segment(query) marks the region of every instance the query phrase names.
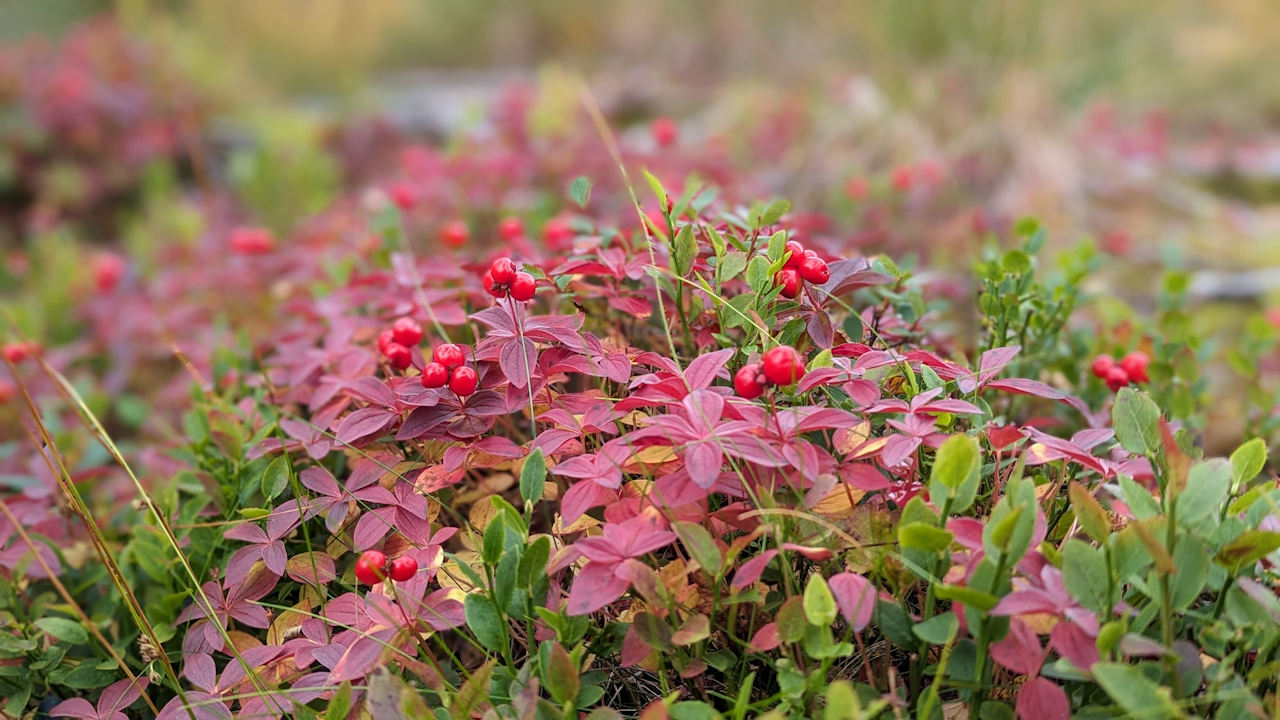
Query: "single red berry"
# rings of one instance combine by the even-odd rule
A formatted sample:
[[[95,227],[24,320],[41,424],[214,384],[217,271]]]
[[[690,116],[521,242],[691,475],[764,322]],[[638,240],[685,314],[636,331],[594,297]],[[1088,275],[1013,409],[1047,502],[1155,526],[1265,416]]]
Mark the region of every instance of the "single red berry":
[[[498,228],[498,233],[501,238],[506,241],[512,241],[523,237],[524,233],[523,223],[521,219],[513,216],[508,216],[499,221]]]
[[[793,299],[798,296],[800,288],[801,279],[797,269],[785,267],[775,275],[775,285],[780,286],[782,296],[789,299]]]
[[[398,319],[392,324],[392,331],[396,342],[409,347],[415,346],[419,344],[423,338],[424,334],[420,325],[411,317],[406,316]]]
[[[819,285],[826,283],[830,277],[829,265],[818,257],[814,256],[805,258],[800,265],[798,272],[803,279],[808,282]]]
[[[237,227],[231,231],[229,239],[232,250],[240,254],[248,255],[270,253],[275,247],[275,238],[269,229],[258,227]]]
[[[866,197],[868,190],[867,182],[862,177],[852,177],[846,182],[845,189],[846,196],[855,202],[860,201]]]
[[[418,568],[418,562],[413,557],[407,556],[401,556],[391,561],[389,572],[391,579],[397,582],[404,582],[410,580],[417,574]]]
[[[362,584],[373,585],[384,579],[386,575],[386,556],[382,551],[370,550],[362,553],[355,566],[356,579]]]
[[[390,365],[399,370],[403,370],[409,367],[412,362],[412,355],[409,348],[397,342],[392,342],[387,347],[384,353],[387,358]]]
[[[1114,392],[1128,385],[1131,379],[1128,374],[1121,366],[1116,365],[1109,370],[1105,379],[1107,386]]]
[[[448,381],[450,373],[449,369],[442,364],[434,361],[425,364],[422,369],[421,374],[421,381],[423,386],[427,388],[440,388],[446,385]]]
[[[896,168],[892,172],[890,181],[893,188],[898,191],[905,192],[910,190],[914,180],[913,168],[904,165]]]
[[[761,366],[757,363],[750,363],[738,370],[734,377],[734,387],[738,395],[746,399],[753,399],[763,394],[765,387],[760,381],[761,373]]]
[[[1140,351],[1135,351],[1126,355],[1119,363],[1120,367],[1126,372],[1131,380],[1136,383],[1145,383],[1149,381],[1147,370],[1150,360],[1149,356],[1145,353]]]
[[[517,272],[510,285],[511,296],[516,300],[522,302],[530,300],[535,296],[536,286],[533,276],[525,272]]]
[[[462,366],[453,370],[449,382],[450,389],[459,396],[467,396],[475,392],[478,384],[478,375],[474,369],[466,366]]]
[[[1100,379],[1105,380],[1109,372],[1115,365],[1114,359],[1108,354],[1099,354],[1093,361],[1091,365],[1091,372]]]
[[[788,240],[785,246],[785,253],[789,253],[785,262],[784,267],[798,269],[805,256],[805,248],[801,243],[795,240]]]
[[[387,193],[390,198],[401,210],[406,212],[412,209],[417,203],[417,193],[415,188],[409,182],[397,182],[390,185],[387,189]]]
[[[460,248],[467,244],[469,237],[469,229],[465,222],[457,220],[446,224],[441,228],[439,236],[441,243],[452,248]]]
[[[795,349],[789,346],[777,346],[767,351],[762,358],[762,365],[763,373],[770,383],[783,386],[792,384],[804,376],[805,370],[803,359]]]
[[[514,280],[517,272],[517,265],[509,258],[501,257],[495,259],[491,264],[489,272],[493,282],[500,284],[509,284]]]
[[[496,298],[506,297],[507,291],[505,284],[498,284],[494,279],[491,270],[486,270],[482,278],[482,283],[486,292]]]
[[[379,334],[377,338],[377,345],[379,352],[385,355],[389,346],[396,342],[393,330],[389,329],[384,329]]]
[[[543,227],[543,237],[546,244],[549,248],[557,250],[567,247],[575,237],[575,233],[566,220],[557,217],[549,219]]]
[[[455,344],[450,343],[447,343],[436,346],[433,352],[433,360],[450,370],[452,370],[464,364],[466,358],[465,353],[461,347]]]
[[[118,255],[108,252],[103,252],[95,256],[92,268],[95,284],[100,293],[108,293],[117,286],[125,273],[126,265],[125,260]]]
[[[20,364],[30,356],[34,354],[38,346],[32,343],[26,342],[14,342],[5,345],[2,350],[4,356],[7,361],[12,364]]]
[[[650,132],[656,144],[660,147],[667,147],[672,145],[677,141],[678,133],[678,127],[674,120],[668,117],[663,116],[653,120],[650,126]]]

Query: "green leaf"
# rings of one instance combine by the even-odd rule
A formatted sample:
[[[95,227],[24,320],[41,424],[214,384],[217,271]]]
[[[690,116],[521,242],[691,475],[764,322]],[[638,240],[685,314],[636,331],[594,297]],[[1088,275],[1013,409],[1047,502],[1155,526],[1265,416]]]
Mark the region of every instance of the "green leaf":
[[[289,459],[286,455],[282,455],[271,462],[267,467],[261,479],[261,492],[270,501],[280,495],[288,487],[290,470]]]
[[[531,541],[520,560],[517,573],[517,585],[522,588],[529,589],[546,573],[546,566],[551,554],[551,542],[549,536],[541,535]]]
[[[947,612],[935,616],[915,625],[912,629],[913,633],[922,640],[932,645],[945,645],[953,640],[959,627],[957,616],[951,612]]]
[[[721,283],[727,282],[739,276],[747,266],[747,259],[745,253],[734,251],[725,254],[720,262],[717,271],[717,275]]]
[[[1173,559],[1176,569],[1173,574],[1171,587],[1172,603],[1175,610],[1182,610],[1190,606],[1204,590],[1210,566],[1209,552],[1195,536],[1184,535],[1180,537],[1173,553]]]
[[[1084,542],[1074,538],[1067,541],[1063,549],[1062,575],[1064,583],[1069,593],[1083,606],[1097,612],[1104,612],[1107,604],[1108,576],[1106,561],[1101,552]]]
[[[589,179],[584,176],[577,176],[571,183],[569,189],[569,194],[572,200],[582,208],[585,208],[589,198],[591,189],[591,183]],[[664,201],[663,207],[666,206]]]
[[[509,642],[508,627],[489,598],[479,593],[471,593],[466,596],[465,605],[465,615],[468,626],[482,646],[496,655]]]
[[[806,617],[811,625],[823,627],[829,627],[834,623],[838,610],[834,597],[822,574],[814,572],[810,577],[806,585],[803,597],[803,606]]]
[[[949,547],[953,539],[952,532],[921,522],[912,522],[900,526],[898,530],[899,543],[904,547],[922,550],[929,552],[941,552]]]
[[[1091,670],[1092,677],[1122,709],[1131,716],[1154,720],[1158,718],[1175,718],[1183,716],[1171,699],[1170,689],[1156,685],[1136,666],[1120,663],[1103,662],[1095,664]]]
[[[673,720],[719,720],[722,716],[714,710],[711,706],[699,701],[682,701],[672,705],[669,711],[669,717]]]
[[[1077,482],[1073,481],[1068,485],[1068,491],[1071,507],[1084,530],[1091,538],[1098,542],[1105,542],[1111,532],[1111,522],[1105,510],[1092,494]]]
[[[1258,476],[1264,468],[1267,458],[1267,445],[1261,438],[1255,438],[1238,447],[1229,458],[1232,469],[1231,484],[1233,491]]]
[[[1122,447],[1134,454],[1150,456],[1159,448],[1161,443],[1159,426],[1160,411],[1155,402],[1145,393],[1127,387],[1120,389],[1112,409],[1112,418],[1117,440]]]
[[[779,608],[776,619],[779,637],[783,642],[797,642],[803,638],[809,624],[805,612],[802,599],[797,596],[791,596]]]
[[[481,702],[489,698],[489,687],[497,660],[491,659],[472,672],[469,678],[459,689],[453,700],[453,704],[449,708],[449,716],[451,720],[471,720],[472,712]]]
[[[568,651],[560,643],[552,641],[549,645],[549,650],[546,655],[547,663],[543,677],[543,681],[554,700],[561,705],[576,700],[580,689],[579,671]]]
[[[659,206],[665,209],[667,198],[667,194],[660,181],[646,169],[642,173],[659,202]]]
[[[47,617],[36,620],[34,624],[42,630],[58,640],[68,642],[74,645],[87,644],[89,639],[88,633],[80,623],[70,619],[58,617]]]
[[[481,559],[487,567],[496,567],[501,558],[506,540],[507,528],[500,512],[492,518],[484,530],[481,552]]]
[[[702,525],[690,522],[681,521],[674,523],[673,528],[690,555],[706,573],[714,578],[719,578],[723,567],[723,557],[719,547],[710,533]]]
[[[345,720],[351,708],[352,692],[351,683],[345,680],[338,688],[329,703],[325,716],[326,720]]]
[[[1266,556],[1280,548],[1280,533],[1270,531],[1254,530],[1249,530],[1225,545],[1215,556],[1215,560],[1220,564],[1237,572],[1239,568],[1254,564]]]
[[[987,592],[964,586],[948,585],[935,585],[934,589],[935,595],[939,598],[964,604],[985,613],[995,607],[999,603],[999,598]]]
[[[767,226],[776,224],[785,214],[791,210],[791,203],[786,200],[780,199],[770,204],[761,215],[761,226]]]
[[[672,251],[673,268],[677,276],[683,277],[689,273],[697,257],[698,247],[694,236],[692,224],[686,224],[678,232],[673,242]]]
[[[753,294],[744,293],[735,296],[728,301],[727,307],[721,307],[720,314],[722,327],[726,329],[732,329],[748,323],[751,319],[750,310],[755,298]]]
[[[1136,519],[1145,520],[1160,515],[1160,509],[1150,492],[1135,482],[1130,476],[1120,475],[1120,484],[1124,501]]]
[[[915,645],[914,637],[911,630],[913,622],[900,605],[878,598],[873,618],[874,625],[893,643],[901,648],[908,648]]]
[[[757,254],[751,259],[746,268],[746,276],[748,285],[755,294],[764,294],[772,287],[773,281],[769,274],[770,261],[765,257]]]
[[[1218,515],[1230,489],[1232,468],[1228,461],[1221,458],[1215,458],[1195,465],[1191,468],[1186,487],[1178,498],[1176,505],[1177,523],[1184,527],[1195,527],[1207,518],[1211,518],[1214,526],[1218,524]]]
[[[767,248],[767,255],[771,265],[776,265],[779,269],[782,264],[782,256],[785,251],[785,247],[787,240],[787,232],[784,230],[778,230],[769,237]]]
[[[525,460],[522,466],[519,481],[519,493],[526,503],[536,503],[542,498],[547,471],[545,459],[542,450],[538,447]]]
[[[976,439],[965,435],[953,435],[939,447],[930,476],[929,486],[931,500],[940,506],[947,498],[951,499],[950,510],[955,513],[963,513],[973,503],[979,483],[981,462],[981,453]]]

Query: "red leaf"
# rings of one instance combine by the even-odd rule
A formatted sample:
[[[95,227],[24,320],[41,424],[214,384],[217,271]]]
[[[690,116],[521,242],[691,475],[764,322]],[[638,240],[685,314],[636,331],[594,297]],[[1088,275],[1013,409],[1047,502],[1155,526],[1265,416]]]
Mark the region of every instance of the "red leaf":
[[[1016,703],[1016,715],[1023,720],[1067,720],[1070,716],[1070,704],[1065,692],[1056,684],[1044,678],[1033,678],[1024,684],[1019,691]]]
[[[739,589],[749,586],[757,581],[771,559],[780,552],[776,549],[768,549],[746,561],[740,565],[731,583],[731,588]]]
[[[828,579],[828,584],[842,615],[856,632],[860,632],[870,623],[876,602],[876,588],[858,573],[846,572],[835,575]]]
[[[352,445],[363,439],[380,434],[392,424],[399,415],[384,408],[369,407],[355,411],[343,419],[336,434],[340,444]]]
[[[776,622],[769,623],[760,628],[751,639],[748,646],[748,650],[754,652],[767,652],[779,646],[781,643]]]

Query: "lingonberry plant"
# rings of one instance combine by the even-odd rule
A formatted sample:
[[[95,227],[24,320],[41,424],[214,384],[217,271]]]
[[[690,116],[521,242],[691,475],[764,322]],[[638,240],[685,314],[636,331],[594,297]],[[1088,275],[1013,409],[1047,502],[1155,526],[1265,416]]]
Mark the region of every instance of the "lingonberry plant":
[[[1277,709],[1279,512],[1263,439],[1241,443],[1228,458],[1205,458],[1197,443],[1206,397],[1182,314],[1186,282],[1170,277],[1153,326],[1108,335],[1077,311],[1097,254],[1071,250],[1049,265],[1044,230],[1030,220],[988,240],[972,278],[950,286],[905,264],[851,252],[839,233],[780,199],[755,203],[718,157],[683,151],[678,124],[662,117],[637,147],[608,152],[529,136],[523,114],[506,106],[483,141],[462,141],[453,154],[410,144],[393,155],[399,161],[287,234],[207,207],[208,229],[146,267],[142,257],[93,256],[79,310],[89,342],[44,344],[5,330],[6,408],[30,413],[31,452],[0,455],[4,475],[25,480],[0,506],[0,687],[9,716],[44,710],[51,716],[117,718],[131,712],[166,718],[406,716],[468,718],[1265,717]],[[117,411],[99,424],[100,401],[80,399],[98,365],[111,368],[102,382],[124,398],[147,392],[157,416],[173,416],[178,431]],[[932,161],[899,166],[884,180],[896,203],[915,202],[948,176]],[[872,192],[861,176],[833,192],[863,204]],[[617,166],[648,169],[644,192]],[[1261,333],[1239,365],[1271,348]],[[81,421],[105,447],[73,439]],[[884,230],[879,214],[858,229]],[[178,346],[183,368],[164,365]]]

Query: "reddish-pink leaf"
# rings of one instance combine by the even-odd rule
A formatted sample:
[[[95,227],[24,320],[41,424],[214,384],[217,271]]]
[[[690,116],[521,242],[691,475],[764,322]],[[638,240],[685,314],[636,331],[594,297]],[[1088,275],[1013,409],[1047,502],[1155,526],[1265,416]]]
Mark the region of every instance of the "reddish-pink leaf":
[[[748,650],[752,652],[767,652],[779,646],[781,641],[780,640],[776,621],[765,625],[760,628],[751,639],[748,646]]]
[[[876,602],[876,588],[861,575],[851,572],[845,572],[833,576],[827,581],[842,615],[856,632],[860,632],[870,623]]]
[[[737,570],[731,583],[731,589],[741,589],[755,583],[768,565],[769,561],[780,552],[776,549],[769,549],[742,563]]]
[[[1033,678],[1025,683],[1020,689],[1016,703],[1016,716],[1022,720],[1067,720],[1070,716],[1070,703],[1065,693],[1060,686],[1044,678]]]

